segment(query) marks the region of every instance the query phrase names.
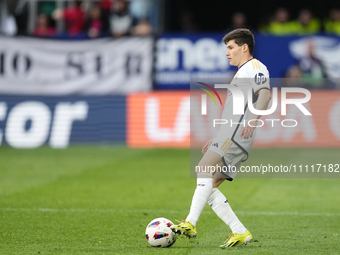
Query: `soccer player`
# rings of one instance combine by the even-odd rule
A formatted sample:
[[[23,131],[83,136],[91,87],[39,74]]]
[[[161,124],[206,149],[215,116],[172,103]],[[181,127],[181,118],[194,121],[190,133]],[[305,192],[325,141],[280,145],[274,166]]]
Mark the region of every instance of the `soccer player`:
[[[197,185],[193,197],[189,213],[186,219],[176,225],[170,227],[176,234],[183,234],[189,237],[197,237],[196,224],[207,202],[212,208],[215,213],[230,227],[232,232],[221,248],[233,247],[249,243],[252,239],[252,235],[240,221],[231,208],[226,198],[218,189],[219,185],[226,180],[231,181],[235,178],[237,172],[230,169],[239,169],[241,162],[247,160],[249,152],[255,139],[257,122],[262,116],[251,113],[248,106],[248,96],[245,91],[251,88],[253,95],[253,107],[258,110],[266,110],[271,98],[269,80],[269,73],[265,65],[253,57],[255,42],[253,34],[247,29],[236,29],[225,35],[223,41],[227,47],[226,57],[228,57],[230,64],[238,67],[238,71],[230,84],[241,89],[245,96],[244,115],[233,115],[233,101],[234,99],[230,90],[228,90],[228,94],[222,114],[222,119],[226,119],[234,125],[222,125],[215,138],[210,139],[204,146],[202,150],[203,156],[198,165],[203,170],[197,172]],[[214,171],[210,168],[211,173],[206,171],[211,166],[228,168],[228,171]]]

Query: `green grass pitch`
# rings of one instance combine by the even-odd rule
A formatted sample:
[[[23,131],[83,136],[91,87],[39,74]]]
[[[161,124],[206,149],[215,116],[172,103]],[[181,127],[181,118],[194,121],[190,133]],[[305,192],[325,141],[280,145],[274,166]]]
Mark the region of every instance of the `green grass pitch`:
[[[218,247],[226,239],[230,232],[229,228],[214,214],[210,207],[206,206],[197,225],[198,237],[192,241],[182,237],[170,248],[150,248],[145,239],[145,226],[153,219],[159,217],[182,220],[188,212],[196,182],[194,178],[189,178],[190,152],[184,149],[131,149],[123,147],[81,147],[73,146],[65,150],[53,150],[49,148],[41,148],[33,150],[18,150],[5,147],[0,147],[0,254],[175,254],[340,254],[340,179],[237,179],[232,182],[223,183],[220,188],[241,220],[254,236],[254,241],[246,246],[222,250]],[[318,163],[339,163],[340,149],[253,149],[247,164],[257,164],[267,159],[280,165],[293,158],[309,164]]]

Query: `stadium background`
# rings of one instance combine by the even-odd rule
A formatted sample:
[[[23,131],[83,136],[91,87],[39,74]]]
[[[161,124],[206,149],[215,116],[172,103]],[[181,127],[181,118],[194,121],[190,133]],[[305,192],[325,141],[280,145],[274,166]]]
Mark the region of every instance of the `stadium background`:
[[[312,99],[307,105],[314,116],[306,118],[293,110],[287,115],[299,118],[303,126],[290,132],[275,129],[259,132],[249,164],[263,164],[263,155],[267,156],[264,163],[281,164],[338,164],[340,141],[340,96],[338,79],[340,75],[340,34],[323,32],[307,35],[275,35],[261,32],[259,28],[264,20],[258,17],[269,16],[279,7],[286,7],[294,20],[299,10],[308,6],[320,20],[327,19],[330,9],[337,8],[329,1],[323,1],[315,7],[306,2],[285,1],[284,5],[275,5],[271,8],[264,8],[265,2],[253,2],[244,10],[240,3],[231,4],[221,0],[213,3],[190,1],[161,1],[158,11],[159,24],[151,34],[116,38],[107,35],[91,40],[85,33],[74,37],[64,33],[51,38],[32,37],[28,34],[15,36],[1,35],[0,40],[0,137],[1,165],[0,212],[2,216],[1,247],[3,254],[18,253],[32,254],[41,251],[52,253],[77,254],[91,253],[138,254],[155,251],[142,249],[146,244],[142,237],[145,226],[151,219],[162,215],[173,220],[187,213],[196,180],[189,178],[190,140],[195,138],[190,131],[190,77],[231,77],[236,69],[229,66],[221,39],[231,24],[231,14],[242,10],[247,16],[249,26],[255,30],[256,48],[254,56],[266,64],[272,78],[284,78],[290,68],[309,56],[308,47],[312,41],[314,53],[324,66],[328,82],[320,87],[311,87]],[[244,179],[233,185],[234,193],[225,187],[236,210],[257,233],[260,243],[269,253],[284,254],[286,248],[291,252],[323,253],[326,246],[335,254],[339,250],[338,235],[339,198],[335,195],[339,193],[338,179],[308,180],[252,180]],[[202,216],[201,231],[207,231],[199,243],[188,243],[180,239],[178,248],[189,247],[184,253],[208,254],[225,237],[215,236],[209,230],[209,223],[218,231],[225,231],[217,219],[212,220],[207,208]],[[286,247],[280,240],[289,238],[296,228],[303,229],[304,241],[294,241]],[[181,21],[188,10],[195,18],[194,25],[187,32]],[[268,235],[258,230],[265,229],[271,234],[280,233],[267,244]],[[10,1],[8,13],[15,13],[15,1]],[[279,83],[272,82],[273,87],[282,87]],[[313,241],[321,236],[323,240]],[[181,249],[172,252],[183,253]],[[245,206],[242,201],[250,201]],[[310,245],[307,249],[304,242]]]
[[[224,34],[197,34],[193,35],[173,34],[164,34],[156,38],[148,36],[116,39],[101,38],[101,39],[73,42],[69,40],[61,42],[50,39],[19,38],[2,38],[0,43],[1,55],[1,70],[0,83],[1,103],[0,112],[1,144],[19,148],[35,148],[48,144],[52,146],[51,139],[61,139],[66,141],[61,147],[66,148],[69,144],[94,143],[125,144],[130,147],[190,147],[190,128],[181,122],[190,122],[189,118],[182,120],[179,116],[190,112],[189,104],[185,104],[190,95],[190,77],[201,78],[229,77],[234,74],[235,68],[230,67],[225,56],[225,47],[220,39]],[[340,41],[338,37],[325,35],[277,37],[257,34],[255,56],[268,66],[272,79],[271,86],[280,88],[279,78],[284,76],[289,67],[307,56],[306,46],[312,39],[316,53],[324,64],[329,82],[325,87],[311,88],[312,98],[306,106],[312,110],[312,117],[297,116],[301,118],[301,128],[295,128],[291,131],[272,129],[265,130],[265,134],[257,136],[256,147],[338,147],[340,138],[339,123],[339,98],[338,83],[339,69],[334,67],[339,65],[340,53],[339,49]],[[298,114],[293,108],[288,113],[287,119]],[[64,116],[71,108],[75,111],[68,117]],[[82,104],[83,109],[78,109],[77,104]],[[63,137],[55,138],[57,133]],[[326,78],[315,78],[322,80]]]

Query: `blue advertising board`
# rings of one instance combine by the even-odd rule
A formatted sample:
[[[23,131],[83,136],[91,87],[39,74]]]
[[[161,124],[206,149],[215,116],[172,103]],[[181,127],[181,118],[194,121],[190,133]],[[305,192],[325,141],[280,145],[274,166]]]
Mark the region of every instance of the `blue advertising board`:
[[[54,148],[65,148],[71,143],[126,143],[126,98],[123,96],[112,96],[108,97],[100,96],[66,96],[62,97],[22,96],[0,96],[0,144],[4,144],[17,148],[35,148],[46,144]]]
[[[190,89],[190,78],[229,78],[233,76],[237,68],[230,66],[226,55],[226,45],[221,41],[225,34],[197,34],[193,35],[183,34],[164,34],[158,39],[156,47],[155,82],[156,89]],[[340,57],[340,37],[320,35],[312,36],[268,36],[256,33],[255,38],[256,43],[255,47],[254,56],[266,65],[272,78],[281,78],[285,76],[290,67],[299,63],[311,53],[309,51],[312,47],[314,56],[320,60],[325,68],[328,78],[336,78],[340,77]]]

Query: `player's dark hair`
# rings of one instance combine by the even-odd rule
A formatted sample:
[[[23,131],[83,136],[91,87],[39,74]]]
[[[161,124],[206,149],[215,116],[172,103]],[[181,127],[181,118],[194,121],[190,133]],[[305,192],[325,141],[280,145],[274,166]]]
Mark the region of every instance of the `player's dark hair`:
[[[224,36],[223,41],[226,45],[230,40],[234,40],[237,45],[240,46],[247,44],[249,49],[249,53],[250,53],[252,57],[253,55],[255,45],[255,41],[254,36],[250,30],[248,29],[243,28],[239,29],[236,29],[230,32]]]

